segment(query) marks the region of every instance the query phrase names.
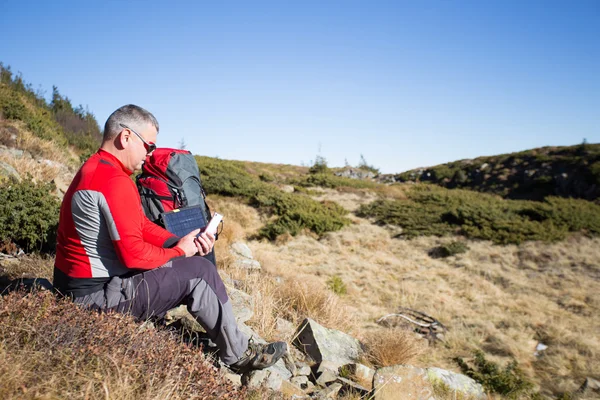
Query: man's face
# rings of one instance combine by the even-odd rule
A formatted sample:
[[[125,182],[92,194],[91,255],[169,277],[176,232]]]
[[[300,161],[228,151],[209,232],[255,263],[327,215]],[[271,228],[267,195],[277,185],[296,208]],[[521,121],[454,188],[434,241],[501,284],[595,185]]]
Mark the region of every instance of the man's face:
[[[124,130],[129,133],[127,150],[128,152],[128,162],[126,166],[130,169],[134,171],[140,170],[148,154],[149,154],[144,143],[156,143],[157,135],[156,129],[150,124],[147,124],[138,129],[131,127],[131,129],[135,129],[135,132],[130,130]],[[141,138],[135,134],[139,134]]]

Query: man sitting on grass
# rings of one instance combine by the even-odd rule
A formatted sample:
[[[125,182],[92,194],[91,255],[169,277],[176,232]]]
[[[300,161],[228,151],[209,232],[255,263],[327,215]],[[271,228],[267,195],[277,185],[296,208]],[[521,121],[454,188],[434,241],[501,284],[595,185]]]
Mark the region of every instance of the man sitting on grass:
[[[65,195],[61,206],[54,273],[54,287],[64,295],[72,297],[76,303],[105,311],[113,311],[131,314],[138,318],[161,317],[170,309],[184,304],[218,346],[220,359],[237,372],[265,368],[274,364],[288,350],[285,342],[276,342],[264,345],[255,343],[239,330],[223,283],[214,265],[202,257],[212,250],[215,239],[211,234],[195,230],[180,239],[148,220],[144,214],[135,184],[130,176],[141,167],[147,156],[154,151],[159,126],[154,116],[143,108],[133,105],[125,105],[112,113],[105,124],[103,142],[99,150],[86,161],[78,172]]]

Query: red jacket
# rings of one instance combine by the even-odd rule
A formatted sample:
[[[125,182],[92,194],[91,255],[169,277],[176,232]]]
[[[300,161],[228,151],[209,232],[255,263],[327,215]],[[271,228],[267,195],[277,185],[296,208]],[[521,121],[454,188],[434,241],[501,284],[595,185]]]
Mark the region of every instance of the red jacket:
[[[77,297],[102,289],[103,285],[113,276],[126,274],[136,270],[147,270],[156,268],[177,257],[184,256],[183,250],[171,247],[180,239],[148,220],[143,211],[139,194],[135,185],[130,176],[133,172],[129,170],[113,155],[103,150],[100,150],[86,161],[78,172],[65,195],[61,207],[57,243],[54,285],[65,294],[71,294]]]

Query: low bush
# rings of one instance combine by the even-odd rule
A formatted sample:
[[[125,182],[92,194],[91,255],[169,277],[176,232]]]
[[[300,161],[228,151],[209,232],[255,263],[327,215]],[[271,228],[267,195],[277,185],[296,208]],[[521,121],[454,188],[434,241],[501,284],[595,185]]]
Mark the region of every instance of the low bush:
[[[273,240],[278,236],[287,233],[295,236],[304,230],[311,231],[318,235],[331,231],[339,230],[350,222],[345,216],[347,212],[340,206],[331,202],[318,202],[301,193],[285,193],[273,185],[262,181],[253,175],[246,171],[243,162],[224,160],[207,157],[196,156],[201,173],[203,184],[208,193],[239,197],[244,199],[251,205],[278,217],[271,221],[259,232],[259,236]]]
[[[473,367],[469,366],[462,358],[454,358],[464,374],[472,378],[483,385],[486,390],[503,395],[511,399],[523,398],[523,395],[532,395],[533,384],[527,379],[519,368],[517,362],[513,360],[502,369],[497,363],[486,360],[484,353],[480,351],[476,351],[473,363]]]
[[[221,376],[216,368],[209,364],[200,350],[182,343],[168,332],[151,328],[144,329],[130,317],[119,314],[99,314],[79,307],[67,300],[58,300],[53,294],[46,292],[26,295],[17,291],[0,298],[0,360],[0,398],[8,399],[70,398],[163,399],[219,398],[238,399],[246,398],[245,390],[235,388]]]
[[[344,282],[341,277],[336,275],[328,279],[327,284],[328,288],[334,293],[339,295],[343,295],[347,293],[347,288],[345,283]]]
[[[28,251],[36,250],[45,251],[54,249],[56,242],[56,234],[58,223],[60,203],[56,197],[51,194],[54,189],[54,184],[36,184],[29,180],[21,182],[13,181],[0,191],[0,243],[13,243]]]
[[[453,233],[458,233],[470,238],[490,240],[498,244],[518,244],[528,240],[557,241],[565,238],[569,232],[582,232],[590,236],[600,235],[600,206],[586,200],[549,197],[543,202],[516,200],[505,200],[497,196],[472,191],[456,189],[451,190],[431,185],[417,185],[407,193],[408,200],[378,200],[359,208],[356,215],[375,219],[376,223],[395,225],[402,228],[402,236],[409,238],[428,235],[442,236]]]
[[[462,241],[454,241],[447,244],[436,247],[429,252],[429,255],[434,258],[444,258],[467,252],[469,248],[467,244]]]
[[[364,188],[369,189],[383,185],[378,183],[370,181],[358,179],[354,179],[336,176],[330,173],[315,173],[299,178],[292,179],[288,181],[291,184],[306,187],[319,187],[336,189],[346,187],[356,188],[360,189]]]

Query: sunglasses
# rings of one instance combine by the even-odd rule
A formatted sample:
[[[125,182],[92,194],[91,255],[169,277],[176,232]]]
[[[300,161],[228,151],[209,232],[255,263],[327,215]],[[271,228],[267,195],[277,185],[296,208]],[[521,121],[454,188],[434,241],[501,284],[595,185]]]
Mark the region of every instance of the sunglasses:
[[[155,143],[151,142],[147,142],[143,139],[141,135],[131,128],[121,123],[122,124],[118,124],[123,128],[126,129],[134,133],[143,143],[147,153],[148,154],[152,153],[157,147]]]

